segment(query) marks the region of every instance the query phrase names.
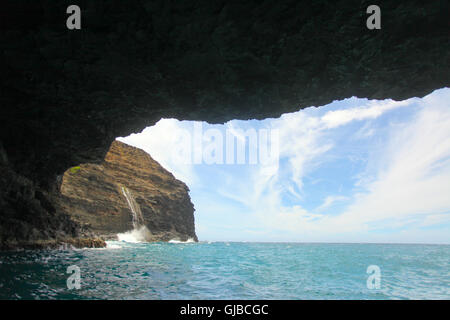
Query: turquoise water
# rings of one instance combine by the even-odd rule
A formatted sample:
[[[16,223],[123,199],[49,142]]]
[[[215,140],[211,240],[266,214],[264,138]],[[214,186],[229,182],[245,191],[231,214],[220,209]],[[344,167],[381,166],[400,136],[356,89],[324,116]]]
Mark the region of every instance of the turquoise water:
[[[0,253],[0,299],[7,299],[450,299],[450,245],[326,244],[264,243],[238,243],[208,242],[179,244],[169,243],[138,243],[110,242],[107,249],[57,250],[29,251]],[[69,290],[65,282],[69,276],[66,272],[70,264],[80,267],[81,288]],[[367,289],[368,265],[378,265],[381,271],[380,289]]]

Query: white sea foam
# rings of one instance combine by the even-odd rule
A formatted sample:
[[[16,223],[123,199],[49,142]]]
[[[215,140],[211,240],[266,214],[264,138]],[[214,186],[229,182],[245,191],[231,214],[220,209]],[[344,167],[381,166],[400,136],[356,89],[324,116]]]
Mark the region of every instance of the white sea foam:
[[[173,239],[167,242],[171,243],[180,244],[191,243],[195,243],[194,239],[192,238],[188,238],[188,240],[186,241],[182,241],[175,239]]]
[[[133,243],[148,242],[151,236],[151,234],[149,230],[148,230],[146,226],[141,226],[141,227],[122,233],[117,234],[118,240],[121,241]]]
[[[123,247],[121,246],[115,241],[106,241],[106,249],[119,249]]]

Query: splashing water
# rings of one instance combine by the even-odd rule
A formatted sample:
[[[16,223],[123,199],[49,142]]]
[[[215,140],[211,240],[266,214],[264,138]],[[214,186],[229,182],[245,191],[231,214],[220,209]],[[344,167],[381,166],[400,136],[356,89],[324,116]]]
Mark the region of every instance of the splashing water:
[[[150,240],[151,234],[149,230],[148,230],[146,226],[141,226],[141,227],[122,233],[117,234],[118,240],[133,243],[147,242]]]
[[[126,187],[122,187],[122,192],[126,199],[129,207],[132,213],[132,218],[133,230],[122,233],[117,234],[119,241],[132,242],[132,243],[145,242],[151,238],[151,234],[147,227],[144,225],[144,221],[142,213],[139,205],[134,198],[130,190]]]

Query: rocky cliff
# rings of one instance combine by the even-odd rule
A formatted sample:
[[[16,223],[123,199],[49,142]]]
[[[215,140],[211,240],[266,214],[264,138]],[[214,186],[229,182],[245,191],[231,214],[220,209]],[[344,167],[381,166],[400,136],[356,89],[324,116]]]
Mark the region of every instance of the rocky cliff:
[[[64,174],[61,186],[61,197],[59,203],[61,211],[67,212],[75,223],[81,226],[80,232],[85,237],[115,238],[117,233],[122,233],[145,226],[148,231],[140,234],[148,241],[167,241],[173,239],[185,241],[190,238],[197,240],[194,223],[194,209],[188,193],[188,187],[182,182],[178,180],[145,152],[118,141],[114,141],[111,146],[102,164],[84,164],[71,168]]]

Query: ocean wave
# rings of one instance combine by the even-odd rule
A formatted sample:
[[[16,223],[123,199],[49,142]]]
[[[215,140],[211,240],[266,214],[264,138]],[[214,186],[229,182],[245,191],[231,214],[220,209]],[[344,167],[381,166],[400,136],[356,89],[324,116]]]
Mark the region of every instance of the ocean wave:
[[[119,249],[123,247],[124,246],[119,245],[117,241],[106,241],[106,249]]]
[[[188,238],[188,240],[186,241],[182,241],[175,239],[169,240],[168,243],[180,244],[195,243],[195,240],[192,238]]]

